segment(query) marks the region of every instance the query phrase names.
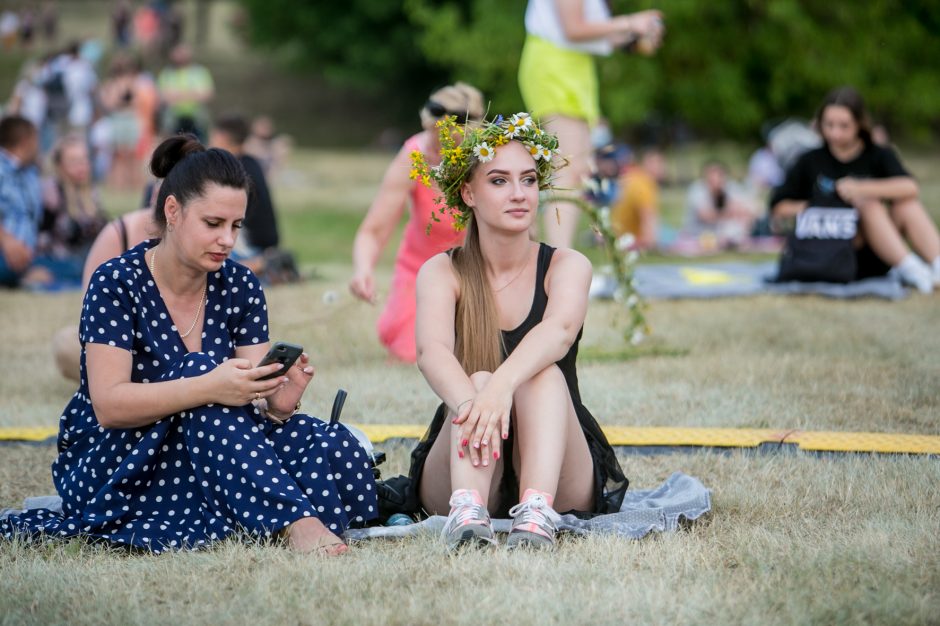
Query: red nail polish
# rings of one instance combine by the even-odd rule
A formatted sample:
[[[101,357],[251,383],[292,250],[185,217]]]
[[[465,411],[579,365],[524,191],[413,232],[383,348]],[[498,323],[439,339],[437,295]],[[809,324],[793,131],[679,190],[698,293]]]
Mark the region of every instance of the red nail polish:
[[[493,455],[494,459],[498,460],[499,458],[499,453],[498,451],[494,451]]]
[[[468,442],[469,443],[467,439],[464,439],[461,445],[464,447],[468,446]]]
[[[463,457],[464,459],[464,454],[462,450],[460,451],[458,451],[458,457],[462,459]]]
[[[503,433],[501,438],[505,440],[508,439],[508,433]]]

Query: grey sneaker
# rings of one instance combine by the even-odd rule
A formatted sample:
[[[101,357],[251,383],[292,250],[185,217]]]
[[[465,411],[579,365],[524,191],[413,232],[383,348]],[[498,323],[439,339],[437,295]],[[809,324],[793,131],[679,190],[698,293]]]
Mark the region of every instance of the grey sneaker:
[[[448,550],[452,551],[466,545],[476,545],[480,546],[497,544],[491,524],[490,516],[478,492],[470,489],[461,489],[454,492],[449,501],[451,508],[446,522],[442,531],[441,538]]]
[[[553,546],[558,524],[561,520],[561,516],[548,504],[545,494],[532,489],[527,489],[521,502],[510,509],[509,513],[513,520],[507,543],[508,548],[525,547],[533,547],[540,548]]]

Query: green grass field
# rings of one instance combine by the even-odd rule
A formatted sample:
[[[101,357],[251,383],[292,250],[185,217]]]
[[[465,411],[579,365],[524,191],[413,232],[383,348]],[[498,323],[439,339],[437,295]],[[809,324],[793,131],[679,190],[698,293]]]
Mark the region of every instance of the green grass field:
[[[34,545],[0,542],[0,624],[439,624],[939,624],[940,616],[940,460],[911,456],[716,453],[704,451],[651,456],[620,456],[633,488],[651,488],[678,470],[698,477],[713,493],[713,512],[674,533],[633,541],[604,537],[566,540],[552,553],[476,553],[448,556],[432,537],[360,544],[339,560],[296,555],[279,546],[226,542],[197,553],[129,555],[75,541]],[[591,303],[582,344],[584,354],[579,370],[583,399],[603,425],[695,426],[887,432],[940,435],[940,294],[893,303],[768,296],[725,300],[652,302],[648,312],[654,335],[638,350],[624,349],[611,302]],[[301,342],[311,354],[318,372],[304,399],[305,411],[326,416],[337,387],[350,392],[343,418],[350,423],[424,424],[438,402],[415,367],[388,363],[373,330],[381,307],[356,302],[347,294],[351,240],[392,155],[368,151],[301,149],[272,180],[284,241],[299,259],[306,282],[267,289],[272,338]],[[0,426],[54,426],[76,387],[58,376],[51,358],[50,339],[56,329],[78,321],[80,293],[35,294],[0,290]],[[244,93],[241,74],[252,87],[243,108],[255,112],[283,93],[287,79],[262,84],[271,67],[246,56],[223,35],[213,34],[210,56],[229,101]],[[55,446],[0,445],[0,508],[19,505],[24,497],[54,493],[49,469]],[[674,178],[693,176],[706,155],[720,154],[742,175],[749,146],[694,146],[669,154]],[[935,150],[902,153],[920,183],[929,211],[940,222],[940,154]],[[102,1],[58,3],[74,31],[107,36]],[[317,85],[299,85],[285,109],[289,127],[303,128]],[[663,221],[678,227],[683,209],[683,187],[676,185],[663,191]],[[411,441],[378,446],[388,453],[385,476],[407,470]],[[104,190],[105,207],[114,215],[136,208],[140,194]],[[7,90],[20,59],[0,56],[0,89]],[[395,240],[378,268],[382,295],[387,295]],[[338,129],[325,129],[297,139],[331,145]],[[597,249],[585,251],[596,265],[604,261]],[[225,2],[218,21],[223,27],[231,4]],[[669,262],[675,259],[652,257],[643,262]]]
[[[513,620],[523,623],[831,623],[930,624],[940,615],[940,464],[935,458],[852,455],[822,458],[808,454],[762,455],[705,453],[621,457],[634,488],[654,487],[676,469],[697,476],[713,491],[714,511],[674,534],[631,541],[600,537],[565,541],[554,553],[445,555],[433,537],[360,544],[347,557],[331,560],[292,555],[282,547],[225,543],[200,553],[130,556],[75,541],[34,546],[0,543],[0,623],[17,623],[468,623]],[[705,302],[653,302],[648,313],[654,333],[648,345],[626,358],[585,359],[580,368],[583,398],[604,425],[747,427],[940,434],[940,339],[937,297],[914,296],[899,303],[763,296]],[[319,369],[303,403],[311,413],[325,416],[338,386],[350,392],[344,419],[354,423],[426,423],[437,402],[415,367],[388,363],[373,331],[379,308],[353,301],[346,291],[352,235],[390,157],[384,154],[299,151],[274,181],[286,243],[298,254],[309,281],[268,289],[272,336],[306,345]],[[48,347],[52,330],[77,320],[81,294],[0,293],[0,337],[5,357],[0,365],[0,426],[54,425],[75,387],[57,377]],[[14,506],[26,496],[53,493],[49,465],[56,452],[52,446],[0,445],[0,506]],[[582,344],[586,352],[613,354],[622,343],[611,303],[592,303]],[[386,476],[406,471],[409,443],[384,445],[389,455]],[[674,220],[681,205],[681,189],[666,189],[666,219]],[[107,204],[117,213],[137,200],[136,196],[106,193]],[[378,277],[387,290],[392,252],[386,252]],[[936,185],[928,182],[924,194],[936,198]],[[917,165],[928,169],[939,160],[927,158]]]

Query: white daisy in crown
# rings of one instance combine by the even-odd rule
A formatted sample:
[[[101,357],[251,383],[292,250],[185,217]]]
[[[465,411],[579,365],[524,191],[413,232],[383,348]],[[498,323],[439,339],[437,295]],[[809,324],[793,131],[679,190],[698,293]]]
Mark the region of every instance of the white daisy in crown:
[[[535,144],[526,143],[525,145],[531,156],[537,161],[542,158],[541,151],[541,147]]]
[[[553,153],[551,149],[544,147],[539,147],[539,153],[541,158],[547,161],[552,159]]]
[[[485,163],[493,159],[494,155],[494,150],[486,142],[482,142],[473,148],[473,152],[477,159],[481,163]]]
[[[511,119],[511,124],[517,128],[524,130],[529,128],[533,125],[533,121],[530,115],[524,112],[521,112],[514,115]]]

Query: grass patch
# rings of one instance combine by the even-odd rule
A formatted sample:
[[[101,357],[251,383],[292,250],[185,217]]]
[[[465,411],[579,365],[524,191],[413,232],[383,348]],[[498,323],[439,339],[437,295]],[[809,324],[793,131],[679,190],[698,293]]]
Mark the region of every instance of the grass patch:
[[[580,350],[578,356],[580,362],[598,362],[596,363],[629,361],[645,357],[681,357],[686,356],[691,352],[687,349],[670,347],[650,341],[637,346],[628,345],[604,347],[592,345]]]

